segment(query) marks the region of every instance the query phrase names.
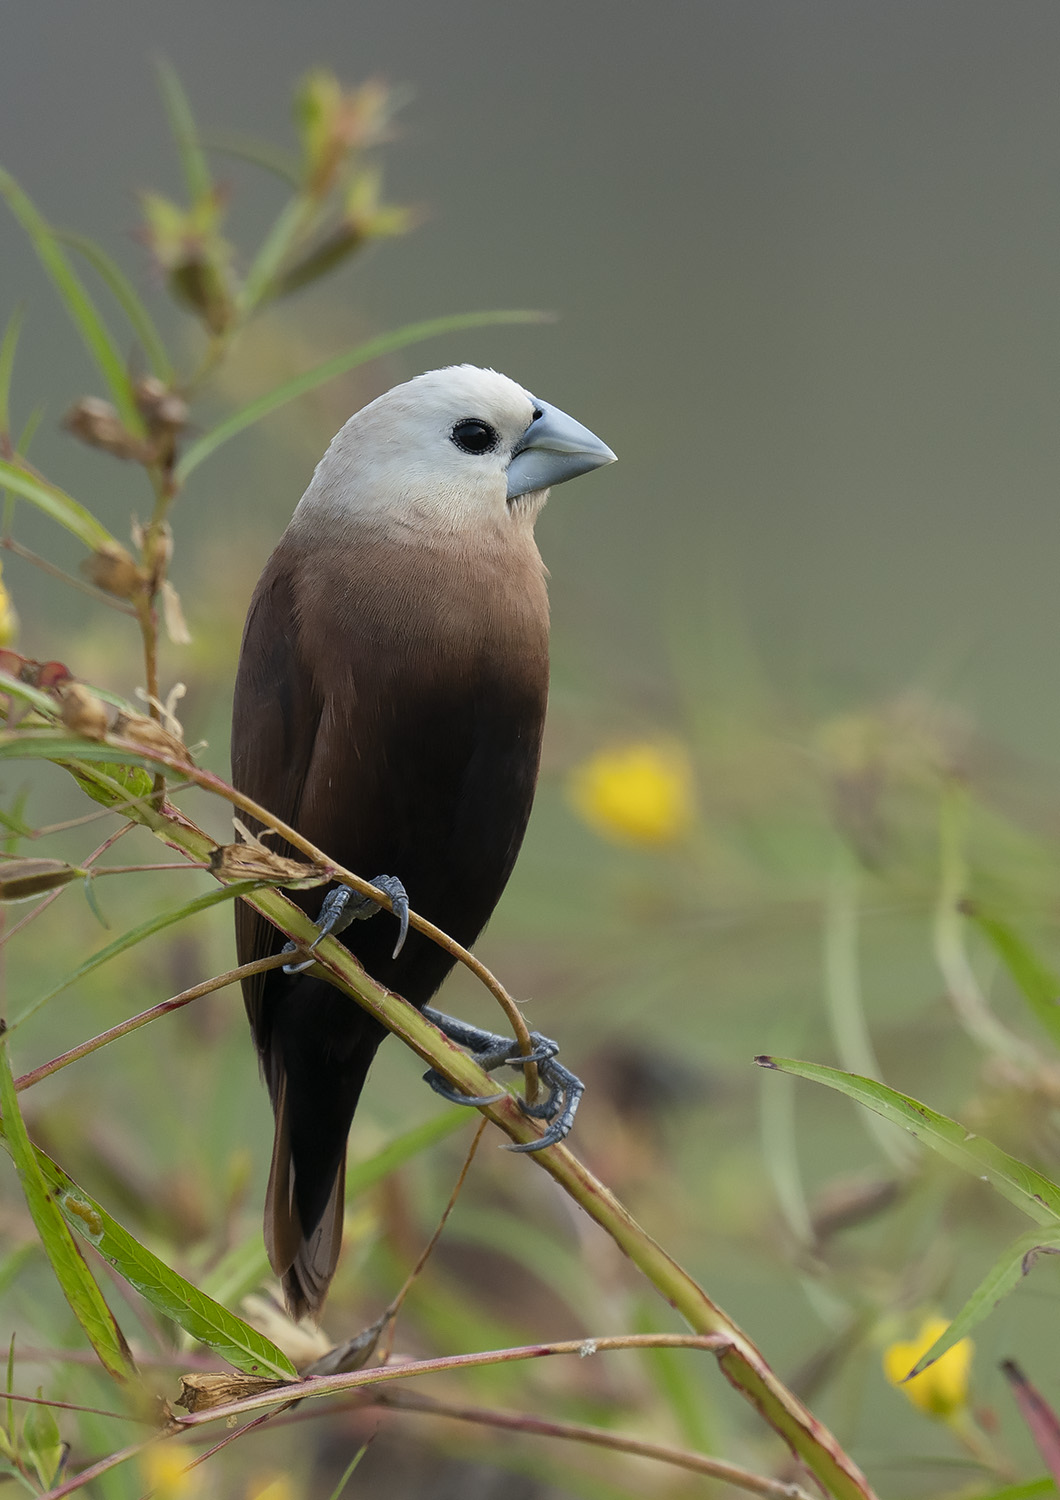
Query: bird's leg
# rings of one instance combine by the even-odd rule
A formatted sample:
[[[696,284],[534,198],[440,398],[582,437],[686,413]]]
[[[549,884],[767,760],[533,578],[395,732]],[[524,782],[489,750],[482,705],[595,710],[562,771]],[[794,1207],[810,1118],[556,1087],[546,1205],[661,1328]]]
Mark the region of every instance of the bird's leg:
[[[354,921],[368,919],[381,910],[379,903],[345,885],[339,885],[326,895],[316,922],[319,934],[307,950],[311,955],[321,940],[329,934],[338,934]],[[409,905],[405,888],[398,878],[387,875],[378,875],[370,883],[390,897],[394,915],[399,919],[399,935],[393,954],[395,960],[405,943],[409,922]],[[297,974],[310,967],[314,961],[311,957],[297,963],[285,964],[282,971],[287,974]],[[282,952],[299,952],[302,945],[288,941]]]
[[[513,1039],[481,1029],[430,1007],[424,1007],[421,1013],[451,1040],[468,1049],[486,1073],[502,1065],[521,1069],[528,1061],[536,1064],[542,1081],[550,1092],[542,1103],[529,1104],[523,1100],[518,1101],[523,1112],[533,1118],[550,1121],[548,1128],[539,1139],[505,1147],[515,1152],[537,1151],[563,1140],[571,1129],[584,1089],[583,1083],[569,1070],[557,1062],[558,1044],[536,1032],[529,1033],[534,1050],[528,1055],[520,1053]],[[433,1068],[423,1076],[431,1088],[449,1101],[464,1105],[479,1106],[497,1102],[505,1095],[469,1096],[458,1092]]]

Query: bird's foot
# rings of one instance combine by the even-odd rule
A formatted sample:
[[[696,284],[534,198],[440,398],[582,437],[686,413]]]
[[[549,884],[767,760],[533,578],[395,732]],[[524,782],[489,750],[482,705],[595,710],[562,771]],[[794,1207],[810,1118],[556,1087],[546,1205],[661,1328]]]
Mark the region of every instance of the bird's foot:
[[[541,1080],[549,1092],[544,1101],[532,1104],[519,1100],[521,1111],[533,1118],[548,1121],[548,1127],[540,1138],[524,1143],[507,1145],[505,1149],[521,1153],[538,1151],[562,1141],[570,1131],[585,1087],[577,1076],[557,1061],[558,1044],[536,1032],[529,1033],[533,1048],[530,1054],[522,1054],[513,1039],[481,1029],[429,1007],[424,1007],[421,1013],[451,1040],[468,1049],[484,1071],[489,1072],[500,1066],[522,1067],[529,1062],[536,1063]],[[451,1102],[472,1107],[498,1102],[505,1094],[470,1096],[456,1090],[433,1068],[423,1078],[434,1091]]]
[[[354,921],[368,919],[382,910],[380,904],[370,897],[360,894],[348,886],[340,885],[328,893],[323,903],[316,923],[318,934],[307,951],[312,954],[321,940],[327,935],[340,933]],[[378,875],[370,883],[390,897],[394,915],[399,919],[399,935],[393,954],[396,960],[404,944],[409,926],[409,905],[405,888],[398,878],[387,875]],[[283,965],[283,973],[292,975],[300,973],[312,966],[313,958],[309,957],[299,962]],[[288,941],[282,952],[297,952],[302,950],[302,945]]]

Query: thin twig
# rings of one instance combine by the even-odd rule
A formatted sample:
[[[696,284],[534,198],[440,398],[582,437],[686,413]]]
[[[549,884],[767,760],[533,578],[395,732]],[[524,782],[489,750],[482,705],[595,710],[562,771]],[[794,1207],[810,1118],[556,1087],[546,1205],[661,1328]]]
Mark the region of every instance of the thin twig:
[[[45,1398],[22,1395],[5,1390],[2,1394],[2,1400],[49,1407],[55,1409],[79,1412],[107,1417],[116,1420],[133,1421],[146,1425],[156,1425],[148,1419],[128,1412],[122,1413]]]
[[[40,570],[113,609],[126,615],[136,617],[136,611],[128,604],[67,572],[8,537],[0,539],[0,547],[10,551]]]
[[[382,1316],[390,1323],[391,1335],[393,1339],[393,1321],[400,1312],[402,1305],[435,1250],[463,1189],[480,1143],[489,1121],[483,1116],[460,1169],[460,1175],[456,1182],[436,1228],[405,1280],[405,1284]]]
[[[161,1017],[188,1004],[204,995],[225,987],[245,977],[278,967],[289,959],[290,955],[279,953],[238,967],[205,981],[122,1022],[65,1052],[16,1079],[15,1086],[18,1091],[25,1090],[69,1065]]]
[[[27,836],[33,839],[38,839],[104,819],[104,818],[142,808],[147,800],[143,797],[133,797],[98,809],[91,813],[29,831]],[[167,789],[167,797],[171,800],[173,796],[195,784],[186,782],[171,782]]]
[[[65,887],[59,887],[47,896],[23,918],[0,937],[0,948],[4,947],[18,932],[27,926],[47,909],[62,894]],[[110,848],[136,824],[130,822],[125,824],[98,846],[83,862],[83,867],[88,868],[98,858]]]
[[[547,1420],[530,1413],[507,1412],[457,1404],[402,1390],[379,1394],[369,1405],[386,1409],[433,1415],[538,1436],[563,1439],[648,1458],[713,1477],[771,1500],[812,1500],[807,1491],[798,1484],[755,1474],[741,1467],[716,1458],[672,1446],[624,1436],[612,1430],[589,1425]]]
[[[716,1353],[730,1342],[723,1334],[631,1334],[508,1347],[504,1349],[410,1361],[353,1372],[311,1378],[274,1387],[243,1399],[173,1419],[182,1430],[240,1417],[244,1414],[286,1404],[293,1400],[312,1399],[421,1376],[519,1362],[532,1359],[574,1355],[585,1358],[608,1351],[658,1347],[698,1349]]]

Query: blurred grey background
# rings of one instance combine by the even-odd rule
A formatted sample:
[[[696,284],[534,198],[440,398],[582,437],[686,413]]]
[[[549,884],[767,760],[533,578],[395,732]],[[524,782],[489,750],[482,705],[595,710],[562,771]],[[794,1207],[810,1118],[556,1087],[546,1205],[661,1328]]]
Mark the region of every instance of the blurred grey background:
[[[406,353],[358,391],[458,358],[496,365],[594,427],[621,454],[621,467],[555,498],[541,530],[554,581],[559,681],[603,682],[609,696],[650,685],[667,650],[667,601],[701,613],[703,631],[742,621],[775,682],[824,706],[917,684],[968,707],[990,732],[1048,762],[1060,751],[1056,681],[1060,339],[1060,10],[1052,0],[707,0],[601,4],[302,0],[182,0],[182,4],[7,2],[2,13],[1,157],[53,219],[102,238],[144,287],[147,257],[133,239],[138,187],[180,188],[151,62],[162,54],[182,76],[204,129],[290,141],[290,87],[310,65],[325,64],[350,84],[376,73],[411,90],[385,161],[389,196],[423,209],[422,227],[350,271],[305,301],[307,337],[317,358],[346,338],[444,312],[504,306],[554,309],[558,323],[454,336]],[[31,285],[20,391],[83,394],[87,367],[17,227],[0,213],[3,310]],[[196,476],[176,524],[221,514],[236,466],[259,466],[256,566],[281,528],[333,424],[310,412],[300,450],[262,464],[253,435]],[[84,454],[55,433],[52,407],[36,459],[124,528],[132,501],[114,494],[114,465],[91,457],[101,490],[84,493]],[[279,195],[269,180],[234,163],[234,228],[259,233]],[[10,565],[24,618],[49,591]],[[39,617],[21,649],[48,656],[48,618]]]

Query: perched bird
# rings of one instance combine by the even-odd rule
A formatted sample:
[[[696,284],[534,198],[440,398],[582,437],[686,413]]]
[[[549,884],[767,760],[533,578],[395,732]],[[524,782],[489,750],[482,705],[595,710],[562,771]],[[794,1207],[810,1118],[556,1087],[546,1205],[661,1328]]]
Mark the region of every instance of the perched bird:
[[[587,429],[497,372],[464,365],[428,372],[385,393],[351,417],[333,439],[255,589],[245,628],[235,690],[232,746],[233,784],[343,865],[384,888],[398,913],[410,906],[465,946],[474,943],[502,893],[521,843],[534,796],[547,695],[549,618],[544,569],[532,531],[550,486],[613,461],[616,456]],[[265,1243],[293,1315],[318,1312],[333,1274],[342,1238],[346,1139],[367,1072],[385,1029],[348,996],[294,964],[243,980],[244,999],[275,1114],[275,1140],[265,1211]],[[374,979],[422,1010],[451,970],[453,958],[414,929],[396,952],[394,916],[352,922],[380,908],[339,886],[324,902],[324,918]],[[240,963],[278,952],[284,936],[241,902],[235,913]],[[320,891],[294,895],[308,913],[319,917]]]

